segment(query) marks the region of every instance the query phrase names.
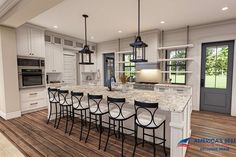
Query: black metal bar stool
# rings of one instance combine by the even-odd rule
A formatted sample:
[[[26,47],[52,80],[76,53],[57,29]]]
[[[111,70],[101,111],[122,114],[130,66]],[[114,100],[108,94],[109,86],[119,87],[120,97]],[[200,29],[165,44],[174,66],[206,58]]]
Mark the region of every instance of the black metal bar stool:
[[[135,154],[135,152],[137,145],[142,144],[143,147],[144,145],[144,139],[145,135],[153,138],[153,143],[152,143],[154,151],[153,153],[154,157],[155,157],[156,153],[156,145],[160,145],[163,144],[163,148],[164,150],[165,156],[167,155],[165,147],[165,141],[166,143],[165,134],[165,116],[160,114],[156,114],[156,112],[158,108],[158,103],[149,103],[136,101],[134,102],[135,108],[135,144],[133,152],[133,157]],[[143,141],[140,143],[137,142],[138,127],[144,128],[143,129]],[[155,130],[162,126],[163,124],[163,138],[162,138],[155,136]],[[145,129],[152,129],[153,133],[153,135],[150,135],[145,133]],[[163,141],[157,144],[156,143],[156,138]]]
[[[100,149],[101,145],[101,136],[103,131],[102,126],[102,116],[108,113],[108,108],[107,103],[105,103],[101,100],[103,100],[103,96],[101,95],[92,95],[88,94],[89,113],[89,126],[87,136],[85,142],[87,142],[89,135],[91,128],[92,130],[91,125],[92,119],[95,120],[96,124],[97,124],[97,121],[99,121],[99,144],[98,149]],[[94,119],[90,116],[93,115],[96,117],[98,116],[99,118],[99,120],[97,120],[97,118]],[[97,125],[95,126],[97,127]]]
[[[115,121],[118,121],[119,123],[119,132],[121,127],[122,141],[122,148],[121,153],[122,157],[124,154],[123,150],[124,144],[124,139],[125,141],[124,134],[124,129],[134,132],[130,128],[126,128],[123,126],[123,122],[129,119],[134,116],[135,112],[134,109],[128,108],[126,106],[126,99],[124,98],[115,98],[107,97],[108,108],[109,114],[109,129],[106,144],[104,150],[105,152],[106,150],[109,139],[109,137],[113,135],[113,134],[110,134],[111,130],[111,120],[113,120],[114,124],[113,122],[114,132],[115,131],[115,127],[114,125]],[[133,134],[135,133],[132,133],[129,135]],[[114,135],[116,135],[115,132]],[[120,135],[120,132],[119,133]]]
[[[68,124],[69,118],[69,116],[72,117],[72,102],[71,97],[68,90],[63,90],[59,89],[58,92],[59,101],[60,107],[60,115],[57,127],[58,129],[62,115],[63,113],[63,116],[65,111],[66,113],[66,122],[65,133],[67,133]]]
[[[82,138],[82,133],[84,123],[85,123],[86,125],[86,112],[89,108],[88,105],[88,101],[83,100],[84,94],[81,92],[73,92],[72,90],[71,94],[72,106],[72,123],[71,128],[69,134],[70,135],[72,131],[74,124],[75,115],[80,115],[80,119],[81,123],[80,128],[80,141]],[[84,120],[84,122],[83,124],[83,111],[84,113],[84,118],[85,116]],[[79,111],[80,113],[81,114],[77,114],[76,111]]]
[[[57,122],[57,118],[58,114],[59,114],[57,110],[57,106],[59,105],[58,90],[59,89],[53,88],[48,88],[49,104],[49,116],[47,121],[47,125],[51,119],[51,116],[54,115],[55,115],[55,117],[54,128],[55,128],[57,123],[55,122]],[[52,113],[52,107],[55,107],[55,113]]]

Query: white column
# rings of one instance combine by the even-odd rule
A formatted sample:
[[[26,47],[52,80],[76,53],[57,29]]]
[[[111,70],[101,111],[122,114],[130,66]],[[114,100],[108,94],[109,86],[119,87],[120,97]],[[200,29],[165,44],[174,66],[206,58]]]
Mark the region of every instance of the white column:
[[[170,125],[171,129],[171,133],[170,156],[172,157],[184,157],[186,153],[187,148],[183,147],[178,147],[178,144],[180,140],[187,138],[191,136],[190,122],[191,118],[192,106],[192,100],[190,99],[187,105],[184,110],[185,111],[179,112],[172,112],[171,115],[171,121],[169,125]]]

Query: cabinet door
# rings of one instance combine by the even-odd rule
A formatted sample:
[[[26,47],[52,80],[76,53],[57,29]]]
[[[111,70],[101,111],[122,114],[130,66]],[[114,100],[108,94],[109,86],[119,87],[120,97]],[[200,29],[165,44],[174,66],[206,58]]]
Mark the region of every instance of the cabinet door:
[[[54,72],[54,51],[53,46],[55,46],[49,43],[46,43],[45,49],[46,51],[45,50],[46,55],[45,60],[45,68],[47,73]]]
[[[30,31],[31,41],[30,39],[31,47],[32,56],[39,57],[45,57],[44,38],[44,32],[41,30],[33,28],[31,28]]]
[[[53,46],[54,56],[54,69],[55,71],[53,72],[62,73],[64,70],[63,55],[63,50],[61,46],[62,45],[58,45],[54,44]]]
[[[17,29],[17,54],[21,56],[30,56],[30,32],[29,28],[25,27],[21,27]]]

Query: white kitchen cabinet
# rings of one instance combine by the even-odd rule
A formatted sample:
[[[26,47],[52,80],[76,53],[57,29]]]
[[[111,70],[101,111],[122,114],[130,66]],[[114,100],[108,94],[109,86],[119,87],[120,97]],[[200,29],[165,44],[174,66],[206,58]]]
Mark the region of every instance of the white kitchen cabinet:
[[[61,45],[56,44],[46,43],[46,59],[45,57],[46,71],[48,73],[62,73],[64,71],[63,56],[63,49]]]
[[[26,113],[37,110],[43,108],[45,108],[47,105],[46,101],[47,99],[47,93],[46,88],[33,88],[31,89],[24,89],[20,90],[20,97],[21,109],[22,113]]]
[[[45,57],[45,53],[44,34],[44,30],[37,28],[31,27],[27,25],[20,26],[22,27],[17,28],[17,54],[20,56],[40,57],[44,58]]]
[[[38,29],[32,28],[30,28],[30,33],[31,41],[30,39],[31,51],[32,55],[38,57],[43,57],[44,59],[45,55],[45,51],[44,36],[44,31]]]

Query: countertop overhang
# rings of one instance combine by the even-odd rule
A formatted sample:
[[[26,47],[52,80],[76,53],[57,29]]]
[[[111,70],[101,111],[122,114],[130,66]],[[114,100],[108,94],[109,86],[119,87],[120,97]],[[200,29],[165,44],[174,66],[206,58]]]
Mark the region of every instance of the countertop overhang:
[[[107,87],[102,86],[88,85],[82,85],[78,86],[63,86],[59,89],[65,89],[71,91],[78,92],[82,92],[86,95],[88,94],[103,95],[104,99],[108,96],[111,97],[122,98],[126,98],[127,103],[128,103],[133,106],[134,100],[148,102],[158,102],[159,104],[159,109],[161,110],[173,112],[181,112],[183,111],[190,100],[192,96],[191,94],[187,94],[169,93],[153,91],[131,89],[127,90],[129,91],[123,92],[119,89],[114,89],[113,91],[109,91]]]

